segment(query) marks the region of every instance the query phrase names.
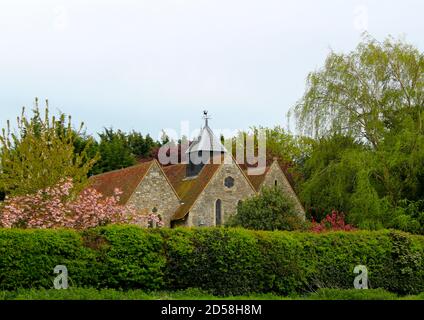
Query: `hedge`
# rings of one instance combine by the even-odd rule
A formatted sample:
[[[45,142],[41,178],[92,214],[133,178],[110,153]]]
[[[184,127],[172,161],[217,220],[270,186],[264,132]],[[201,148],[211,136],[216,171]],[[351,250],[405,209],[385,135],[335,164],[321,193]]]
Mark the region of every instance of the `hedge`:
[[[133,226],[108,226],[81,232],[69,230],[34,230],[0,229],[0,290],[52,288],[54,276],[53,269],[58,264],[67,265],[71,287],[106,289],[179,290],[197,288],[218,295],[243,295],[253,293],[302,294],[322,288],[352,289],[355,276],[353,270],[356,265],[367,265],[370,288],[380,288],[399,294],[416,294],[424,291],[424,237],[390,230],[376,231],[332,232],[319,234],[302,232],[260,231],[226,228],[208,228],[144,229]]]

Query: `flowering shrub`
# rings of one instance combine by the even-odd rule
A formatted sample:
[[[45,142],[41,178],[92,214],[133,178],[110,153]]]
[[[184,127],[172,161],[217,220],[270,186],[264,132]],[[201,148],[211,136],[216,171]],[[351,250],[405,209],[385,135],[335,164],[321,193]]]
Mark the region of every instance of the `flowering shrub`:
[[[99,192],[93,188],[88,188],[83,191],[74,199],[71,198],[71,191],[74,187],[72,179],[67,179],[56,185],[42,190],[34,194],[10,198],[6,198],[0,217],[0,225],[7,228],[15,227],[28,228],[58,228],[62,227],[69,228],[82,229],[114,223],[134,223],[146,226],[150,221],[159,226],[163,224],[158,216],[152,213],[148,214],[140,214],[134,207],[119,205],[120,195],[122,193],[119,189],[115,189],[113,196],[105,197]]]
[[[312,217],[312,224],[310,228],[310,231],[320,233],[320,232],[331,231],[352,231],[356,229],[351,225],[345,223],[345,219],[344,214],[334,210],[330,214],[326,215],[325,218],[322,219],[320,223],[317,223]]]

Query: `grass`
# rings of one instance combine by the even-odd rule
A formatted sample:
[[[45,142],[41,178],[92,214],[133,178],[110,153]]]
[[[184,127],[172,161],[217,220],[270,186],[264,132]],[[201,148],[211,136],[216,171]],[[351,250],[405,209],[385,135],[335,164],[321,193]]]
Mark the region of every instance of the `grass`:
[[[316,292],[307,294],[303,296],[294,296],[286,297],[273,294],[254,294],[246,296],[231,296],[223,297],[211,295],[207,292],[193,288],[185,290],[172,292],[161,291],[147,292],[140,290],[135,290],[123,291],[111,289],[103,289],[99,290],[92,288],[74,288],[66,290],[46,289],[21,289],[14,291],[0,291],[0,300],[285,300],[289,299],[294,300],[396,300],[401,299],[420,300],[424,300],[424,292],[419,295],[400,297],[393,293],[381,289],[359,290],[321,289]]]

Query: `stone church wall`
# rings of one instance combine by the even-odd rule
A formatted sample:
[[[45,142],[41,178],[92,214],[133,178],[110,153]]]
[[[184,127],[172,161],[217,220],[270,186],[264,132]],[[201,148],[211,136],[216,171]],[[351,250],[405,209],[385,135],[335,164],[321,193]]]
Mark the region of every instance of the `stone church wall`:
[[[171,223],[170,222],[175,210],[179,207],[180,203],[179,200],[161,170],[156,163],[153,163],[151,167],[142,181],[136,189],[134,193],[131,197],[128,203],[136,206],[136,208],[145,213],[152,212],[153,208],[157,208],[157,214],[160,214],[164,223],[164,227],[170,227]]]
[[[295,204],[295,209],[305,218],[305,213],[304,209],[297,196],[283,172],[277,163],[274,161],[267,173],[261,187],[267,186],[268,187],[274,186],[276,181],[278,186],[282,188],[284,193],[290,196],[293,200]]]
[[[219,198],[221,201],[221,209],[222,223],[223,225],[230,215],[235,213],[239,201],[255,194],[255,192],[239,168],[234,162],[230,164],[223,164],[216,174],[211,180],[192,207],[189,214],[186,225],[191,226],[215,226],[215,208],[216,202]],[[232,177],[234,180],[234,185],[230,188],[226,187],[224,183],[226,177]]]

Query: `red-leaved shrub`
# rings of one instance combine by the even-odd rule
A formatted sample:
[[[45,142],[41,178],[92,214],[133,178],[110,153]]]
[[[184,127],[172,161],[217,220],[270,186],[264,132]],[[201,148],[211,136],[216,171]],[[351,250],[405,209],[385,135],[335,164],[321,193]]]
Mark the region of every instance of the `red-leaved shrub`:
[[[317,223],[313,218],[312,220],[312,224],[310,228],[310,231],[320,233],[320,232],[333,231],[352,231],[356,229],[351,225],[345,223],[345,217],[343,213],[333,210],[330,215],[329,213],[324,219],[322,219],[320,223]]]

